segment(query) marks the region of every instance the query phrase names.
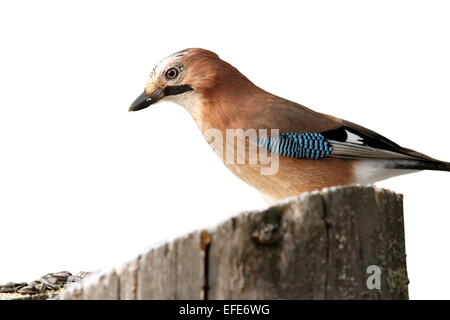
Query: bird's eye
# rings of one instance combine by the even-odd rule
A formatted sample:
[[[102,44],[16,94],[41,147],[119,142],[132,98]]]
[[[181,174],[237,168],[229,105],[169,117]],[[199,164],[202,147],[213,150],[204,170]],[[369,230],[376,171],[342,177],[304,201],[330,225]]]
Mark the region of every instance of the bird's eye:
[[[179,74],[179,69],[174,67],[170,68],[165,72],[165,77],[168,79],[172,80],[176,78]]]

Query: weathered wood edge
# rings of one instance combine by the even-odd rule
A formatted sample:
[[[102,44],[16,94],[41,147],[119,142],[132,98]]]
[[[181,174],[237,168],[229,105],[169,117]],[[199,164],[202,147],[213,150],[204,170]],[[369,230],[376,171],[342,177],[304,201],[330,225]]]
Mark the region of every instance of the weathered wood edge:
[[[408,284],[404,238],[402,196],[391,191],[371,187],[349,186],[329,188],[285,200],[265,210],[243,213],[224,222],[211,230],[196,231],[157,248],[152,249],[120,267],[97,272],[61,293],[57,299],[408,299]],[[381,268],[381,289],[367,289],[366,280],[369,275],[366,270],[369,265],[375,265]]]

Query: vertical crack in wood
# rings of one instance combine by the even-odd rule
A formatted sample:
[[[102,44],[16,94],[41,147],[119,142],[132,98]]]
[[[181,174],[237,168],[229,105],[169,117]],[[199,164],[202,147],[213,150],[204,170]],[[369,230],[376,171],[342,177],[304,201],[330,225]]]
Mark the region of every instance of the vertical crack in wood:
[[[204,259],[204,284],[203,288],[204,294],[203,300],[207,300],[209,299],[208,295],[209,289],[209,258],[210,244],[207,244],[205,248]]]
[[[210,248],[212,240],[212,236],[211,235],[208,231],[204,230],[200,233],[200,248],[203,252],[203,270],[204,274],[203,285],[203,300],[209,300],[209,295],[208,297],[209,289],[209,278]]]

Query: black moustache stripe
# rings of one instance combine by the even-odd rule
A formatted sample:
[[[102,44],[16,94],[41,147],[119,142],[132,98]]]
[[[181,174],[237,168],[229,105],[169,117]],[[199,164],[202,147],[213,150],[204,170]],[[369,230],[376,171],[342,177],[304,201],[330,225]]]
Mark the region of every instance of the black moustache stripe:
[[[166,96],[177,95],[185,92],[192,91],[193,89],[191,86],[187,85],[179,85],[177,86],[168,86],[164,88],[164,95]]]

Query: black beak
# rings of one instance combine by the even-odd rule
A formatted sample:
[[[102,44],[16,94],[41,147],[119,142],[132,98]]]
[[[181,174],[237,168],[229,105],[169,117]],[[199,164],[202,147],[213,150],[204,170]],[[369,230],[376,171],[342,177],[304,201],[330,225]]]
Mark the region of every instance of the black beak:
[[[186,92],[193,91],[192,87],[188,85],[181,85],[177,86],[167,86],[163,88],[158,89],[150,95],[146,95],[145,91],[130,105],[129,111],[137,111],[146,108],[167,96],[171,96],[181,94]]]
[[[160,88],[150,95],[146,95],[145,90],[131,105],[129,109],[130,113],[132,111],[136,111],[144,109],[155,103],[165,97],[164,89]]]

